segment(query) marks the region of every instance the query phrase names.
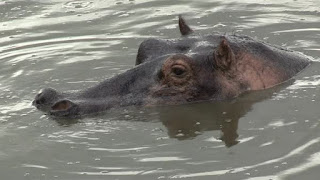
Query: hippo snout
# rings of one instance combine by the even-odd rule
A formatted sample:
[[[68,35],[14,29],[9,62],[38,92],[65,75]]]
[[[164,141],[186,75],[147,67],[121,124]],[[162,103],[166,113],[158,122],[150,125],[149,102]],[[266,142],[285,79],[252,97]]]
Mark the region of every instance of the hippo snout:
[[[34,101],[32,103],[36,108],[41,109],[45,109],[52,106],[59,98],[59,93],[58,95],[57,91],[52,88],[46,88],[42,90],[41,90],[39,94],[36,95]]]
[[[55,89],[51,88],[46,88],[42,90],[41,90],[39,94],[36,95],[34,100],[31,104],[37,108],[38,109],[47,112],[51,115],[58,116],[73,116],[77,115],[79,110],[79,106],[74,103],[70,100],[66,99],[65,98],[63,94],[57,92]]]

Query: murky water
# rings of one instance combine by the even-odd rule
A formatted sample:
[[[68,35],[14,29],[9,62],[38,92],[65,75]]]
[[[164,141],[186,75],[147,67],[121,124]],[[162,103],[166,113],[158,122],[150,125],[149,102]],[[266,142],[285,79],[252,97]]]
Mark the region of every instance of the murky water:
[[[139,43],[149,37],[159,37],[164,38],[179,37],[177,26],[177,14],[184,14],[190,25],[198,32],[204,34],[215,31],[244,34],[295,50],[300,51],[319,60],[320,48],[320,0],[242,0],[180,1],[113,0],[71,1],[59,0],[0,0],[0,179],[161,179],[179,178],[194,179],[259,180],[280,179],[315,180],[319,178],[320,162],[320,64],[315,62],[292,81],[272,89],[247,94],[230,103],[203,103],[170,107],[144,108],[131,107],[111,111],[101,116],[72,120],[51,119],[30,105],[39,88],[52,87],[61,90],[74,90],[92,86],[105,79],[133,67]]]

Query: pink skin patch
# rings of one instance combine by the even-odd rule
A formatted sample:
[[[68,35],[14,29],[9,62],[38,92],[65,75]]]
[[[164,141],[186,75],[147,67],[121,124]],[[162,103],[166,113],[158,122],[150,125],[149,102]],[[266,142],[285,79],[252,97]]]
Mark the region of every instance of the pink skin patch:
[[[241,59],[237,64],[237,71],[239,75],[240,80],[245,81],[248,83],[250,89],[253,90],[260,90],[269,88],[274,86],[282,82],[286,79],[283,73],[279,72],[282,71],[276,68],[273,64],[265,62],[264,60],[258,59],[254,57],[248,53],[244,53],[241,55]]]

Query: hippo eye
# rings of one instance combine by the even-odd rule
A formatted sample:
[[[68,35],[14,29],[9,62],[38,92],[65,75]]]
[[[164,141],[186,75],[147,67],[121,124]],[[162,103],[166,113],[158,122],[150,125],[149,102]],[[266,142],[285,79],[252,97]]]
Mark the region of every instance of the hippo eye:
[[[182,77],[186,74],[186,70],[185,67],[184,67],[180,65],[176,65],[174,66],[173,66],[171,71],[174,75],[178,77]]]

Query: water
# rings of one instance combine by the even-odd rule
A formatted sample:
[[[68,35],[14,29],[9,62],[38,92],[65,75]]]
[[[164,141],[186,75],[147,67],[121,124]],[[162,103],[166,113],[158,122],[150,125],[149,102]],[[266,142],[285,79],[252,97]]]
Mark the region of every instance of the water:
[[[230,103],[203,103],[170,107],[142,108],[131,107],[113,110],[103,115],[75,120],[52,119],[30,105],[39,88],[52,87],[61,90],[75,90],[92,86],[105,79],[133,67],[139,43],[149,37],[172,38],[180,36],[177,27],[177,14],[183,14],[195,31],[204,34],[216,31],[249,35],[278,45],[302,52],[319,60],[320,44],[320,0],[244,0],[178,1],[109,0],[75,1],[53,0],[0,0],[0,171],[1,179],[169,179],[173,178],[198,179],[255,180],[284,179],[297,180],[304,179],[313,180],[318,179],[320,167],[320,95],[320,64],[315,62],[292,81],[273,89],[247,94]]]

